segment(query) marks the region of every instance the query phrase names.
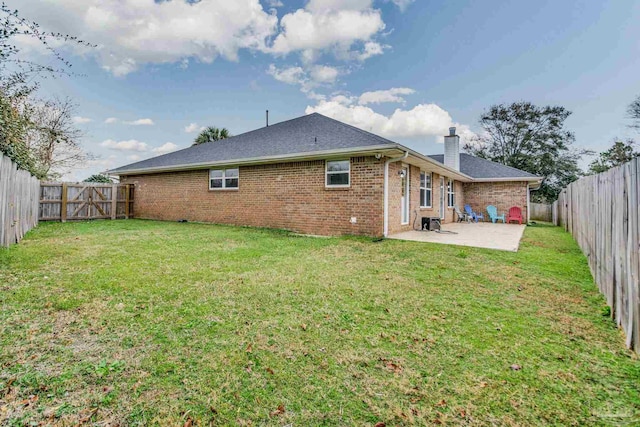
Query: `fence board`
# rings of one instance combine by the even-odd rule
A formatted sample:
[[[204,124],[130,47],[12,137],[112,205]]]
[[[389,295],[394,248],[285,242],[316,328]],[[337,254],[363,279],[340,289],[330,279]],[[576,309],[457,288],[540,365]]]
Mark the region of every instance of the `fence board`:
[[[16,165],[7,157],[0,154],[0,247],[7,247],[20,241],[28,231],[38,224],[38,206],[40,186],[39,180],[26,171],[18,169]]]
[[[548,204],[536,203],[531,202],[529,207],[531,211],[530,214],[530,219],[533,220],[551,222],[552,220],[552,205]]]
[[[571,184],[561,192],[551,209],[553,223],[571,233],[587,258],[591,272],[597,285],[611,308],[611,315],[614,320],[625,332],[627,346],[637,351],[640,347],[640,228],[639,220],[640,200],[640,157],[630,162],[597,175],[585,177]]]
[[[41,221],[60,221],[64,222],[74,220],[129,218],[133,216],[133,186],[129,184],[75,183],[43,182],[40,191],[40,206],[39,213]]]

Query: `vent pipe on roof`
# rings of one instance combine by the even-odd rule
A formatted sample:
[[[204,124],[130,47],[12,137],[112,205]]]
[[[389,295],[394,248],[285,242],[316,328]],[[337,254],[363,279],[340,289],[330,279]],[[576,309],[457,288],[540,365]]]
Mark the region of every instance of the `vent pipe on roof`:
[[[269,110],[266,110],[266,127],[270,126],[269,125]]]
[[[449,167],[458,171],[460,170],[460,137],[456,133],[456,127],[449,127],[449,135],[444,137],[444,164]]]

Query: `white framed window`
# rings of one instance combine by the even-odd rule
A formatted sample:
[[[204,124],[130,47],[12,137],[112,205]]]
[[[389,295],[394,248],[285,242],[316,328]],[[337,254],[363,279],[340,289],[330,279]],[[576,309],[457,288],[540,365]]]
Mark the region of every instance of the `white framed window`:
[[[230,168],[228,169],[211,169],[209,173],[209,189],[212,190],[239,189],[239,168]]]
[[[455,181],[451,179],[447,179],[447,193],[448,207],[452,208],[455,204]]]
[[[432,208],[432,173],[429,173],[421,171],[420,176],[420,207],[425,208]]]
[[[350,187],[350,160],[338,160],[332,161],[326,160],[326,176],[325,183],[326,187]]]

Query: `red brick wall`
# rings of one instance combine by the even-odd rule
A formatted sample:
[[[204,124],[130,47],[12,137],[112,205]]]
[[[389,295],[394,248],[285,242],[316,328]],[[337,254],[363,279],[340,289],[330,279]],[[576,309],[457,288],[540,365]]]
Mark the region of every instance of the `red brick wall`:
[[[486,211],[486,206],[493,205],[497,207],[499,215],[507,213],[510,207],[515,206],[522,208],[523,218],[526,222],[527,214],[527,182],[493,182],[489,183],[464,183],[465,202],[470,205],[474,211],[484,212],[486,220],[489,220]]]
[[[289,229],[301,233],[324,235],[354,234],[376,236],[383,235],[383,172],[384,160],[377,160],[373,157],[353,157],[351,161],[351,184],[349,188],[330,189],[325,187],[325,161],[294,162],[277,164],[240,167],[239,190],[209,190],[208,170],[187,171],[122,177],[122,183],[135,184],[134,210],[136,218],[142,218],[175,221],[181,219],[192,221]],[[350,222],[351,217],[356,217],[356,224]]]
[[[399,162],[389,164],[389,196],[390,200],[389,213],[389,234],[391,234],[414,229],[414,220],[415,222],[415,230],[421,228],[421,217],[442,217],[440,211],[440,175],[433,173],[432,180],[432,208],[420,208],[420,168],[414,166],[410,166],[410,220],[408,225],[401,225],[401,180],[399,172],[402,167],[407,167],[407,165]],[[462,182],[455,181],[455,204],[461,208],[464,204],[464,187]],[[445,197],[445,206],[444,223],[455,221],[458,217],[454,217],[454,209],[447,207],[447,196],[446,191],[447,179],[445,176],[445,185],[444,189]]]

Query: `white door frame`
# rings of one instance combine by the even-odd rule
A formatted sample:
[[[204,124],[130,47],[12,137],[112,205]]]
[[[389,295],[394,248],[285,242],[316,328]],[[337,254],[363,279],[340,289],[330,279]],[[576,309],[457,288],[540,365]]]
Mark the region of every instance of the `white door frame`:
[[[400,171],[404,171],[404,178],[401,177],[401,185],[403,179],[404,179],[404,188],[401,187],[401,191],[403,191],[404,195],[401,194],[401,225],[405,225],[409,224],[410,218],[410,167],[403,165]]]
[[[440,219],[443,220],[445,219],[445,179],[444,177],[440,177]]]

